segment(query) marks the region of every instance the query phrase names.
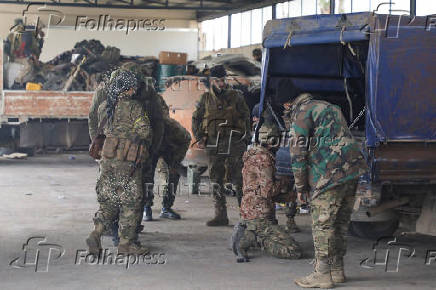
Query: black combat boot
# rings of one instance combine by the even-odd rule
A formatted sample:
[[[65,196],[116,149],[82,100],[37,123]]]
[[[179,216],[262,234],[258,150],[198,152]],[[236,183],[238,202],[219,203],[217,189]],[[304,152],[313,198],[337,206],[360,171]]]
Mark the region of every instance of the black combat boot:
[[[146,221],[151,221],[153,220],[152,215],[152,208],[148,206],[146,206],[145,208],[144,206],[144,211],[143,220]]]
[[[181,219],[181,216],[173,210],[170,208],[162,208],[160,215],[160,218],[164,218],[177,220]]]

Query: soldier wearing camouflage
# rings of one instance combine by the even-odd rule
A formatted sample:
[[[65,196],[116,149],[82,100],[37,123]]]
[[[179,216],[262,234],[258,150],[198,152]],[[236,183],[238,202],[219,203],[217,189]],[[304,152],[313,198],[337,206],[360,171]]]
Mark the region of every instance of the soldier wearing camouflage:
[[[261,145],[257,144],[251,147],[243,156],[244,166],[242,171],[243,177],[243,196],[240,211],[242,222],[246,227],[244,235],[241,239],[240,247],[245,249],[258,243],[264,251],[275,257],[289,259],[299,259],[302,255],[302,251],[300,246],[293,238],[288,231],[274,223],[275,215],[275,201],[281,193],[281,182],[275,178],[275,159],[274,154],[275,148],[270,147],[267,142]],[[279,137],[279,131],[277,128],[274,136],[274,132],[270,132],[271,136]],[[265,123],[261,129],[261,134],[265,127]],[[266,139],[271,138],[267,136]]]
[[[292,169],[294,174],[297,193],[301,200],[311,197],[312,230],[314,242],[316,263],[314,272],[306,277],[300,278],[295,281],[300,287],[333,287],[333,282],[339,283],[345,281],[343,266],[343,258],[346,250],[345,235],[350,219],[358,177],[366,172],[367,168],[357,143],[348,128],[347,123],[339,107],[324,101],[314,100],[310,94],[301,94],[291,104],[291,128],[290,133],[291,139],[290,150],[292,157]]]
[[[160,216],[161,218],[180,219],[180,215],[173,210],[171,210],[175,200],[175,196],[177,192],[180,176],[178,171],[181,167],[181,163],[185,157],[191,141],[191,134],[178,122],[171,118],[165,118],[165,133],[163,142],[158,154],[160,157],[157,166],[157,170],[160,174],[164,182],[163,186],[160,191],[162,196],[162,210]]]
[[[101,243],[100,239],[103,232],[111,230],[115,222],[119,219],[119,232],[120,242],[118,248],[119,253],[132,254],[145,254],[148,250],[140,245],[137,239],[138,217],[143,198],[142,187],[142,172],[138,167],[148,160],[152,134],[149,119],[141,103],[130,98],[135,92],[137,84],[135,76],[130,72],[122,71],[115,78],[109,87],[107,99],[98,108],[98,125],[104,128],[104,133],[106,137],[103,148],[99,175],[97,181],[97,199],[100,205],[94,219],[95,229],[86,240],[91,254],[97,254],[101,249]]]
[[[224,67],[220,66],[216,66],[211,69],[211,79],[209,83],[209,91],[202,95],[192,116],[192,127],[193,133],[197,141],[207,148],[206,149],[209,159],[209,175],[212,187],[215,209],[215,217],[211,220],[207,222],[207,226],[219,226],[228,224],[226,200],[225,196],[226,192],[225,184],[232,184],[238,198],[238,203],[240,203],[242,192],[242,156],[250,137],[250,113],[241,92],[229,89],[225,81],[226,73]]]
[[[141,168],[142,172],[142,180],[144,196],[140,219],[142,220],[144,207],[151,209],[153,202],[154,195],[153,193],[154,175],[158,159],[158,151],[161,146],[163,140],[165,127],[164,120],[169,116],[168,107],[162,97],[154,91],[152,79],[145,78],[141,66],[131,62],[127,62],[119,69],[112,72],[111,77],[108,84],[101,83],[94,94],[89,115],[89,133],[92,140],[96,133],[98,126],[98,108],[105,99],[107,92],[107,87],[120,71],[130,71],[134,73],[138,81],[138,88],[133,98],[141,103],[152,125],[152,142],[150,152],[151,157],[147,163],[143,164]]]

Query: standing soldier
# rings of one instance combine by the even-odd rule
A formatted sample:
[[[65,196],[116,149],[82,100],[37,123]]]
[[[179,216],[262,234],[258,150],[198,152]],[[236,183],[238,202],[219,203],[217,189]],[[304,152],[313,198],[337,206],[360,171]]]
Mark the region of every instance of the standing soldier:
[[[280,133],[279,129],[272,123],[264,123],[260,129],[259,134],[259,143],[253,145],[243,156],[244,166],[242,171],[243,177],[243,196],[240,211],[242,220],[240,224],[245,228],[244,234],[240,237],[239,247],[245,254],[250,246],[260,245],[262,249],[271,255],[279,258],[290,259],[299,259],[302,255],[302,251],[299,245],[286,230],[275,223],[275,202],[287,200],[292,196],[288,190],[282,197],[281,190],[282,183],[275,177],[275,154],[279,147]],[[238,242],[233,239],[233,243]],[[238,247],[233,244],[233,248]]]
[[[232,181],[236,188],[236,193],[239,204],[242,196],[242,156],[250,136],[250,113],[242,95],[237,91],[230,89],[225,80],[226,72],[223,66],[216,66],[211,69],[209,84],[209,91],[203,94],[192,117],[192,129],[195,137],[199,143],[200,148],[205,146],[209,157],[209,174],[211,183],[213,187],[213,195],[215,207],[215,217],[207,222],[207,226],[219,226],[228,225],[227,211],[224,184]]]
[[[291,99],[291,127],[290,134],[293,138],[290,147],[292,158],[292,169],[294,174],[296,189],[299,200],[303,202],[310,197],[311,199],[312,229],[316,259],[314,272],[307,276],[295,280],[297,285],[307,288],[331,288],[336,283],[341,283],[345,282],[343,258],[346,252],[346,246],[345,235],[347,231],[355,198],[355,193],[359,176],[366,172],[367,168],[357,143],[348,128],[347,123],[339,107],[324,101],[314,100],[312,95],[305,93]]]
[[[116,220],[119,219],[119,233],[120,241],[118,248],[118,254],[146,254],[148,249],[140,245],[137,239],[138,217],[143,198],[142,187],[142,172],[138,167],[148,159],[152,135],[149,120],[141,103],[131,99],[137,88],[137,80],[132,72],[122,71],[113,79],[107,91],[107,100],[100,105],[98,111],[99,128],[104,128],[105,139],[102,154],[102,159],[100,165],[100,172],[97,182],[97,196],[100,206],[94,218],[95,229],[86,240],[90,253],[97,254],[101,251],[101,236],[105,230],[111,229]]]
[[[111,80],[121,71],[126,70],[134,73],[138,81],[138,87],[137,92],[133,98],[142,104],[150,120],[152,131],[152,142],[150,150],[150,158],[148,162],[141,167],[142,172],[144,197],[143,204],[141,211],[141,218],[147,221],[152,220],[152,216],[151,207],[153,203],[153,193],[154,173],[158,161],[159,151],[163,140],[165,127],[164,121],[169,114],[167,106],[161,95],[157,94],[152,85],[152,78],[146,78],[141,66],[132,62],[127,62],[120,67],[122,68],[112,72]],[[103,100],[106,93],[106,85],[102,84],[95,92],[93,98],[91,108],[89,115],[89,130],[92,141],[97,127],[97,109]]]
[[[24,87],[24,77],[31,72],[34,66],[38,61],[43,43],[43,38],[44,34],[41,29],[41,27],[36,27],[32,30],[26,30],[23,20],[18,18],[14,20],[14,25],[11,29],[9,34],[6,39],[5,44],[5,52],[9,57],[9,62],[14,62],[22,65],[19,75],[16,77],[15,81],[20,87]]]

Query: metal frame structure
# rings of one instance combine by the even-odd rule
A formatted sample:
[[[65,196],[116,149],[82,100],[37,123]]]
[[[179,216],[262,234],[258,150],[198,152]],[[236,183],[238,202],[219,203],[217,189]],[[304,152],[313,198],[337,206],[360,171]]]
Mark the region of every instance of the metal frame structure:
[[[16,0],[0,0],[0,4],[38,5],[97,8],[126,9],[163,10],[195,10],[197,13],[197,19],[201,21],[227,15],[241,12],[253,9],[261,8],[272,5],[273,9],[277,3],[287,2],[283,0],[48,0],[34,0],[30,1]],[[416,0],[410,0],[410,15],[416,15]],[[334,14],[335,8],[336,0],[330,0],[330,14]],[[273,20],[275,17],[275,8],[273,10]]]

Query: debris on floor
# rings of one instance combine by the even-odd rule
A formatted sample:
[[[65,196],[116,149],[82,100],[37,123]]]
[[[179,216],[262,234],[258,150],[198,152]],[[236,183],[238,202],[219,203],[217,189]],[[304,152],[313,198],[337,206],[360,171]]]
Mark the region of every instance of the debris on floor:
[[[7,159],[25,159],[29,156],[28,155],[24,153],[20,153],[16,152],[17,153],[8,154],[4,154],[3,157]]]

